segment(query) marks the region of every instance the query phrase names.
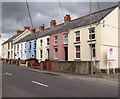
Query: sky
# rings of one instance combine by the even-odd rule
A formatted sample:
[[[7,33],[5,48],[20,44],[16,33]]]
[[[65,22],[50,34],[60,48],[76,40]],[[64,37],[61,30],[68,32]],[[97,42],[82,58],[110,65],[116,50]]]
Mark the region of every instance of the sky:
[[[36,28],[36,30],[39,30],[39,26],[40,26],[44,24],[46,28],[50,26],[50,20],[56,20],[57,24],[63,23],[64,22],[63,14],[66,15],[64,14],[69,14],[71,17],[71,19],[74,19],[90,13],[90,6],[89,8],[90,3],[88,2],[60,2],[62,7],[63,13],[61,11],[60,6],[58,2],[28,2],[29,7],[32,20],[34,28]],[[0,14],[1,15],[0,18],[2,17],[2,19],[0,22],[1,23],[0,26],[2,26],[2,37],[6,40],[12,36],[13,35],[15,35],[17,30],[23,30],[24,28],[24,26],[30,26],[31,28],[30,18],[29,20],[28,10],[26,4],[26,2],[2,2],[2,14]],[[101,9],[103,9],[111,7],[117,4],[117,2],[99,2],[100,8]],[[97,3],[96,2],[92,2],[92,12],[99,11],[99,8]]]

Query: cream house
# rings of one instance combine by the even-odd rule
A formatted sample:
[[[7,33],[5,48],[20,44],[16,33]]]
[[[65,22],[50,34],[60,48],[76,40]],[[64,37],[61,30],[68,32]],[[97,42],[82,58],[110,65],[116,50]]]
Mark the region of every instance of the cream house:
[[[116,69],[120,68],[120,66],[118,63],[118,56],[120,56],[120,53],[118,55],[118,50],[120,51],[120,44],[118,44],[118,31],[119,29],[118,24],[118,20],[119,14],[118,16],[120,10],[118,6],[114,6],[116,7],[109,8],[104,10],[100,12],[93,13],[92,16],[87,15],[89,16],[84,16],[84,20],[86,20],[89,18],[87,17],[91,18],[92,24],[91,28],[90,30],[90,25],[85,23],[87,25],[84,25],[80,27],[73,29],[69,30],[68,39],[68,61],[91,61],[91,57],[96,68],[101,69],[107,69],[107,51],[109,46],[113,47],[115,50],[115,62],[111,62],[109,66],[110,69],[116,68]]]
[[[40,60],[38,61],[45,61],[45,59],[49,59],[49,53],[50,55],[49,50],[49,36],[43,36],[45,37],[37,38],[37,42],[36,53],[36,58]]]

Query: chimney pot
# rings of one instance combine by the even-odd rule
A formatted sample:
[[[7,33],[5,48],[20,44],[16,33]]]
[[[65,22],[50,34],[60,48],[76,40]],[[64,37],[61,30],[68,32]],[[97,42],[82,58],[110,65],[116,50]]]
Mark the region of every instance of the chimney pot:
[[[18,30],[17,29],[17,34],[22,33],[24,31]]]
[[[35,29],[31,29],[32,34],[33,33],[36,33],[36,29],[34,28]]]
[[[51,20],[50,23],[50,27],[52,27],[56,26],[56,20]]]
[[[41,25],[39,28],[41,31],[45,30],[45,28],[44,23],[42,27]]]
[[[70,15],[67,15],[67,13],[64,17],[64,23],[72,21],[71,20],[71,19]]]
[[[25,26],[24,29],[25,30],[30,30],[30,27],[29,26]]]

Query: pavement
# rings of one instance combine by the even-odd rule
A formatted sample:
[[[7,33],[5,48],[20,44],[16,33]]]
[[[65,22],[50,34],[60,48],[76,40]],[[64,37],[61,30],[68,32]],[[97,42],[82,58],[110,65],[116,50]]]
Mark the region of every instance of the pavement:
[[[116,73],[115,77],[98,78],[97,76],[85,75],[76,75],[64,73],[62,73],[47,71],[38,70],[14,65],[3,64],[3,87],[3,97],[118,97],[118,80],[117,75]]]

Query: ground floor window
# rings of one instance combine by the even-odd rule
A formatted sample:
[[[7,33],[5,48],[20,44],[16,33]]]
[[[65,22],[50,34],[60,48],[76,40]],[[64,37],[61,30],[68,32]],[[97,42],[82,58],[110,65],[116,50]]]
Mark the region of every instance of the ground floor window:
[[[40,58],[43,58],[43,52],[44,51],[40,50]]]
[[[92,44],[92,57],[95,57],[96,56],[95,49],[95,44]]]
[[[36,50],[34,50],[34,57],[36,57]]]
[[[80,58],[80,46],[75,46],[76,52],[76,58]]]
[[[54,59],[58,59],[58,48],[55,48],[54,51]]]

